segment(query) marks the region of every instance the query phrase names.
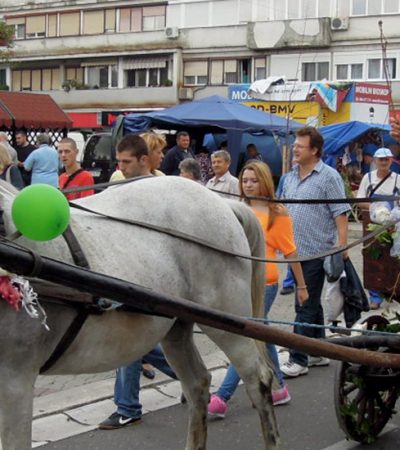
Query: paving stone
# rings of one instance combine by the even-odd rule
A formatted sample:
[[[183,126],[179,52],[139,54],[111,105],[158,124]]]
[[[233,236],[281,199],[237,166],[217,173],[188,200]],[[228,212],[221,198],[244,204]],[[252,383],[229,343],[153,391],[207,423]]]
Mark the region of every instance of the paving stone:
[[[65,413],[66,415],[83,424],[96,426],[102,421],[111,415],[116,410],[116,406],[112,400],[106,400],[94,403],[70,410]]]
[[[34,441],[56,441],[95,429],[97,426],[87,426],[79,424],[69,418],[64,414],[57,414],[51,416],[34,420],[32,429]]]

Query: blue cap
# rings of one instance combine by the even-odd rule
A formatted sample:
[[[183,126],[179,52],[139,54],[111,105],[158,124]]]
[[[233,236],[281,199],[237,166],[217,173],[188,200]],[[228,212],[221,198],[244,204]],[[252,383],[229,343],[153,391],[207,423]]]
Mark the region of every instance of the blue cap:
[[[374,153],[374,157],[377,158],[391,158],[394,156],[389,148],[380,148]]]

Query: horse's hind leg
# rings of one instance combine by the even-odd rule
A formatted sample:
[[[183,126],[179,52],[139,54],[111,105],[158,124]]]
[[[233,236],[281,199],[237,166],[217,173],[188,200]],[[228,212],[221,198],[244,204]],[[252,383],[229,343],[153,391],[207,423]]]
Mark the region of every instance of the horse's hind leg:
[[[264,352],[265,344],[256,344],[254,340],[237,335],[206,327],[201,327],[205,332],[221,349],[228,356],[229,360],[233,363],[245,385],[246,390],[251,400],[253,405],[257,410],[259,415],[266,448],[268,450],[276,450],[280,448],[279,432],[273,408],[271,392],[273,376],[273,370],[267,362]]]
[[[193,341],[193,324],[177,321],[162,342],[162,346],[168,359],[175,371],[182,385],[183,391],[188,401],[189,411],[189,420],[186,450],[202,450],[206,448],[207,428],[207,407],[209,396],[210,376]]]
[[[32,421],[33,399],[34,382],[36,377],[31,374],[10,372],[3,367],[0,371],[0,378],[2,385],[0,392],[0,429],[1,441],[3,450],[31,450]],[[27,373],[30,370],[26,368]]]

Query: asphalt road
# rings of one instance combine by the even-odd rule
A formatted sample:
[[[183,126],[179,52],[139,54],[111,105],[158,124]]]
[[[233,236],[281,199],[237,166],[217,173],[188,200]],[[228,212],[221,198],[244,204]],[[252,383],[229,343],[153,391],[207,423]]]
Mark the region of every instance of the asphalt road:
[[[277,407],[276,411],[280,429],[283,450],[393,450],[399,448],[400,438],[400,417],[394,416],[378,441],[368,446],[346,441],[343,433],[338,426],[334,409],[333,391],[335,362],[330,367],[312,368],[308,375],[288,381],[292,398],[291,404]],[[142,421],[126,429],[107,431],[96,430],[45,446],[46,450],[121,450],[173,450],[184,449],[186,432],[187,406],[179,405],[146,415]],[[222,449],[237,450],[263,450],[263,446],[257,416],[245,394],[243,386],[241,386],[232,401],[225,420],[209,420],[208,450]]]

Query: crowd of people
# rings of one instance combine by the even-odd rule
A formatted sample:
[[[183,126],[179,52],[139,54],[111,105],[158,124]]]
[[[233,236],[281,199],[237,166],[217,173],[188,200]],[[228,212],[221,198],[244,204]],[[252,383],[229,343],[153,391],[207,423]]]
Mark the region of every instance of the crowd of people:
[[[348,214],[351,208],[347,203],[323,203],[327,200],[346,197],[344,182],[338,171],[322,162],[324,139],[316,128],[307,126],[298,130],[293,147],[293,169],[283,177],[276,193],[271,171],[254,145],[250,144],[239,160],[238,178],[231,173],[231,156],[228,148],[219,149],[210,156],[206,150],[196,154],[191,150],[189,133],[182,131],[177,133],[175,146],[165,152],[166,142],[164,136],[151,132],[135,135],[126,135],[118,144],[116,150],[117,169],[111,177],[112,181],[144,176],[165,176],[178,175],[205,186],[222,196],[245,202],[252,209],[264,232],[266,258],[276,258],[278,252],[287,258],[306,257],[320,254],[339,246],[347,246]],[[94,183],[90,173],[82,169],[77,160],[78,151],[74,139],[64,138],[58,144],[57,149],[51,146],[49,135],[43,133],[36,137],[37,147],[29,144],[25,133],[21,130],[17,135],[17,147],[12,148],[5,133],[0,133],[0,178],[9,182],[19,189],[30,183],[46,183],[62,189],[85,186],[90,188]],[[117,370],[114,395],[117,410],[98,426],[104,429],[117,429],[137,422],[142,417],[142,406],[139,401],[140,375],[144,364],[151,364],[175,380],[177,376],[165,360],[162,349],[158,346],[141,359]],[[324,259],[318,258],[290,264],[292,280],[291,289],[295,294],[294,307],[296,324],[324,325],[324,313],[321,298],[325,277]],[[276,380],[273,386],[272,397],[274,405],[288,404],[291,399],[286,379],[308,374],[309,367],[329,365],[328,358],[311,356],[296,350],[290,350],[288,360],[281,364],[275,346],[268,343],[267,350],[275,370]],[[381,148],[374,155],[375,170],[365,175],[361,181],[358,195],[363,198],[380,195],[398,195],[400,188],[400,178],[389,169],[393,156],[389,149]],[[240,380],[234,365],[229,365],[226,376],[218,390],[210,398],[209,415],[224,417],[230,400]],[[267,318],[278,292],[278,270],[276,264],[267,263],[265,269],[264,311]],[[325,338],[324,329],[295,325],[294,333],[315,338]],[[79,192],[65,193],[69,201],[94,194],[94,190],[88,189]],[[400,140],[400,121],[392,119],[393,136]],[[299,203],[268,202],[261,197],[272,199],[298,199]],[[152,365],[144,367],[148,377],[155,377]],[[317,204],[306,203],[310,199],[318,199],[322,202]],[[359,206],[369,208],[368,202]],[[380,293],[370,293],[378,298]],[[347,258],[347,253],[343,251],[343,258]]]

